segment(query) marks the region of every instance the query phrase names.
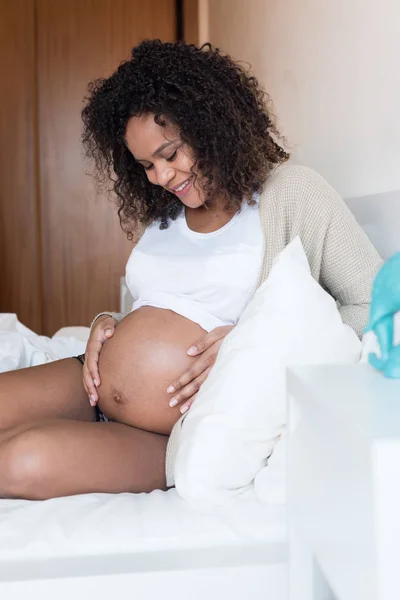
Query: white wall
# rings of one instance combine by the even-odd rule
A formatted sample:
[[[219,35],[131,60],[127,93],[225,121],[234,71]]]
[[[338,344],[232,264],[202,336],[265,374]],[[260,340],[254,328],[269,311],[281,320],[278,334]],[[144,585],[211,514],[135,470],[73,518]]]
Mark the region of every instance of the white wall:
[[[237,58],[250,62],[256,74],[272,97],[280,124],[292,148],[295,161],[317,168],[345,197],[357,196],[400,189],[400,0],[200,0],[201,14],[208,18],[208,33],[203,21],[201,36]]]

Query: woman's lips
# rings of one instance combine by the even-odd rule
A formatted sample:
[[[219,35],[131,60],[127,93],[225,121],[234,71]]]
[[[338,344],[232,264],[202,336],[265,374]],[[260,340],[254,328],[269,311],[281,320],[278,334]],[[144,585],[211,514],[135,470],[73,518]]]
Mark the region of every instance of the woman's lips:
[[[183,188],[179,190],[175,189],[169,191],[171,191],[176,195],[179,197],[182,197],[189,193],[192,187],[192,178],[188,178],[190,179],[186,180],[185,184]]]

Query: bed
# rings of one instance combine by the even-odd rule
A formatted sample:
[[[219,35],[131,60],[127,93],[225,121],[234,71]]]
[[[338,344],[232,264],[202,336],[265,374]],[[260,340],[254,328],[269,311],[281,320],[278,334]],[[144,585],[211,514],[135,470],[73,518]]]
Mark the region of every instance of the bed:
[[[29,594],[31,598],[86,598],[92,595],[100,599],[116,593],[119,598],[132,597],[132,589],[139,598],[212,598],[227,594],[237,600],[250,592],[252,598],[263,598],[266,585],[273,591],[275,600],[286,598],[287,566],[285,508],[282,504],[261,503],[253,494],[220,507],[200,510],[192,508],[172,489],[167,492],[155,491],[150,494],[89,494],[40,502],[0,499],[0,598],[17,600]],[[4,314],[0,316],[0,372],[42,363],[84,352],[89,329],[85,328],[63,328],[52,339],[37,335],[19,322],[16,315]]]
[[[288,587],[285,505],[258,501],[253,495],[233,500],[229,504],[213,509],[194,509],[184,502],[173,489],[166,492],[156,491],[150,494],[91,494],[39,502],[0,500],[0,597],[6,600],[19,600],[27,597],[44,600],[94,597],[99,600],[111,597],[177,600],[207,598],[211,600],[223,598],[238,600],[247,597],[255,600],[268,597],[274,600],[287,599]],[[63,329],[53,340],[36,336],[20,324],[14,315],[0,315],[0,370],[16,368],[28,359],[34,364],[84,351],[86,328]],[[400,193],[394,193],[349,200],[349,206],[385,258],[400,248],[399,238],[396,227],[400,214]]]
[[[237,501],[222,508],[204,511],[191,509],[172,489],[165,493],[158,491],[147,494],[91,494],[39,502],[17,501],[0,501],[0,590],[2,599],[18,600],[29,594],[30,598],[109,598],[111,594],[119,598],[191,598],[218,597],[243,598],[247,593],[252,598],[263,598],[266,587],[274,591],[272,598],[280,600],[286,597],[287,566],[284,507],[264,504],[255,500]]]

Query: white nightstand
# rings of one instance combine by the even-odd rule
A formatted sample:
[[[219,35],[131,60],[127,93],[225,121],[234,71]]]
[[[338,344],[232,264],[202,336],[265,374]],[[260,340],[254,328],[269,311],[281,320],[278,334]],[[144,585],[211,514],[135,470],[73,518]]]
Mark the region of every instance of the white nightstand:
[[[367,365],[300,368],[290,369],[288,373],[289,419],[288,466],[288,504],[291,575],[289,600],[400,600],[400,381],[386,379]]]

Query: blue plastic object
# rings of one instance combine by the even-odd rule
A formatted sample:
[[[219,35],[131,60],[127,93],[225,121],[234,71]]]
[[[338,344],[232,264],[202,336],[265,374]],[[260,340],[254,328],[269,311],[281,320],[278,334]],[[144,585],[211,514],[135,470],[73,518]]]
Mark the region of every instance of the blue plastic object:
[[[394,318],[396,313],[400,311],[400,253],[397,253],[385,262],[377,274],[373,284],[369,323],[365,331],[373,331],[376,335],[380,348],[381,358],[372,352],[369,356],[369,363],[389,378],[400,378],[400,345],[394,345]]]

